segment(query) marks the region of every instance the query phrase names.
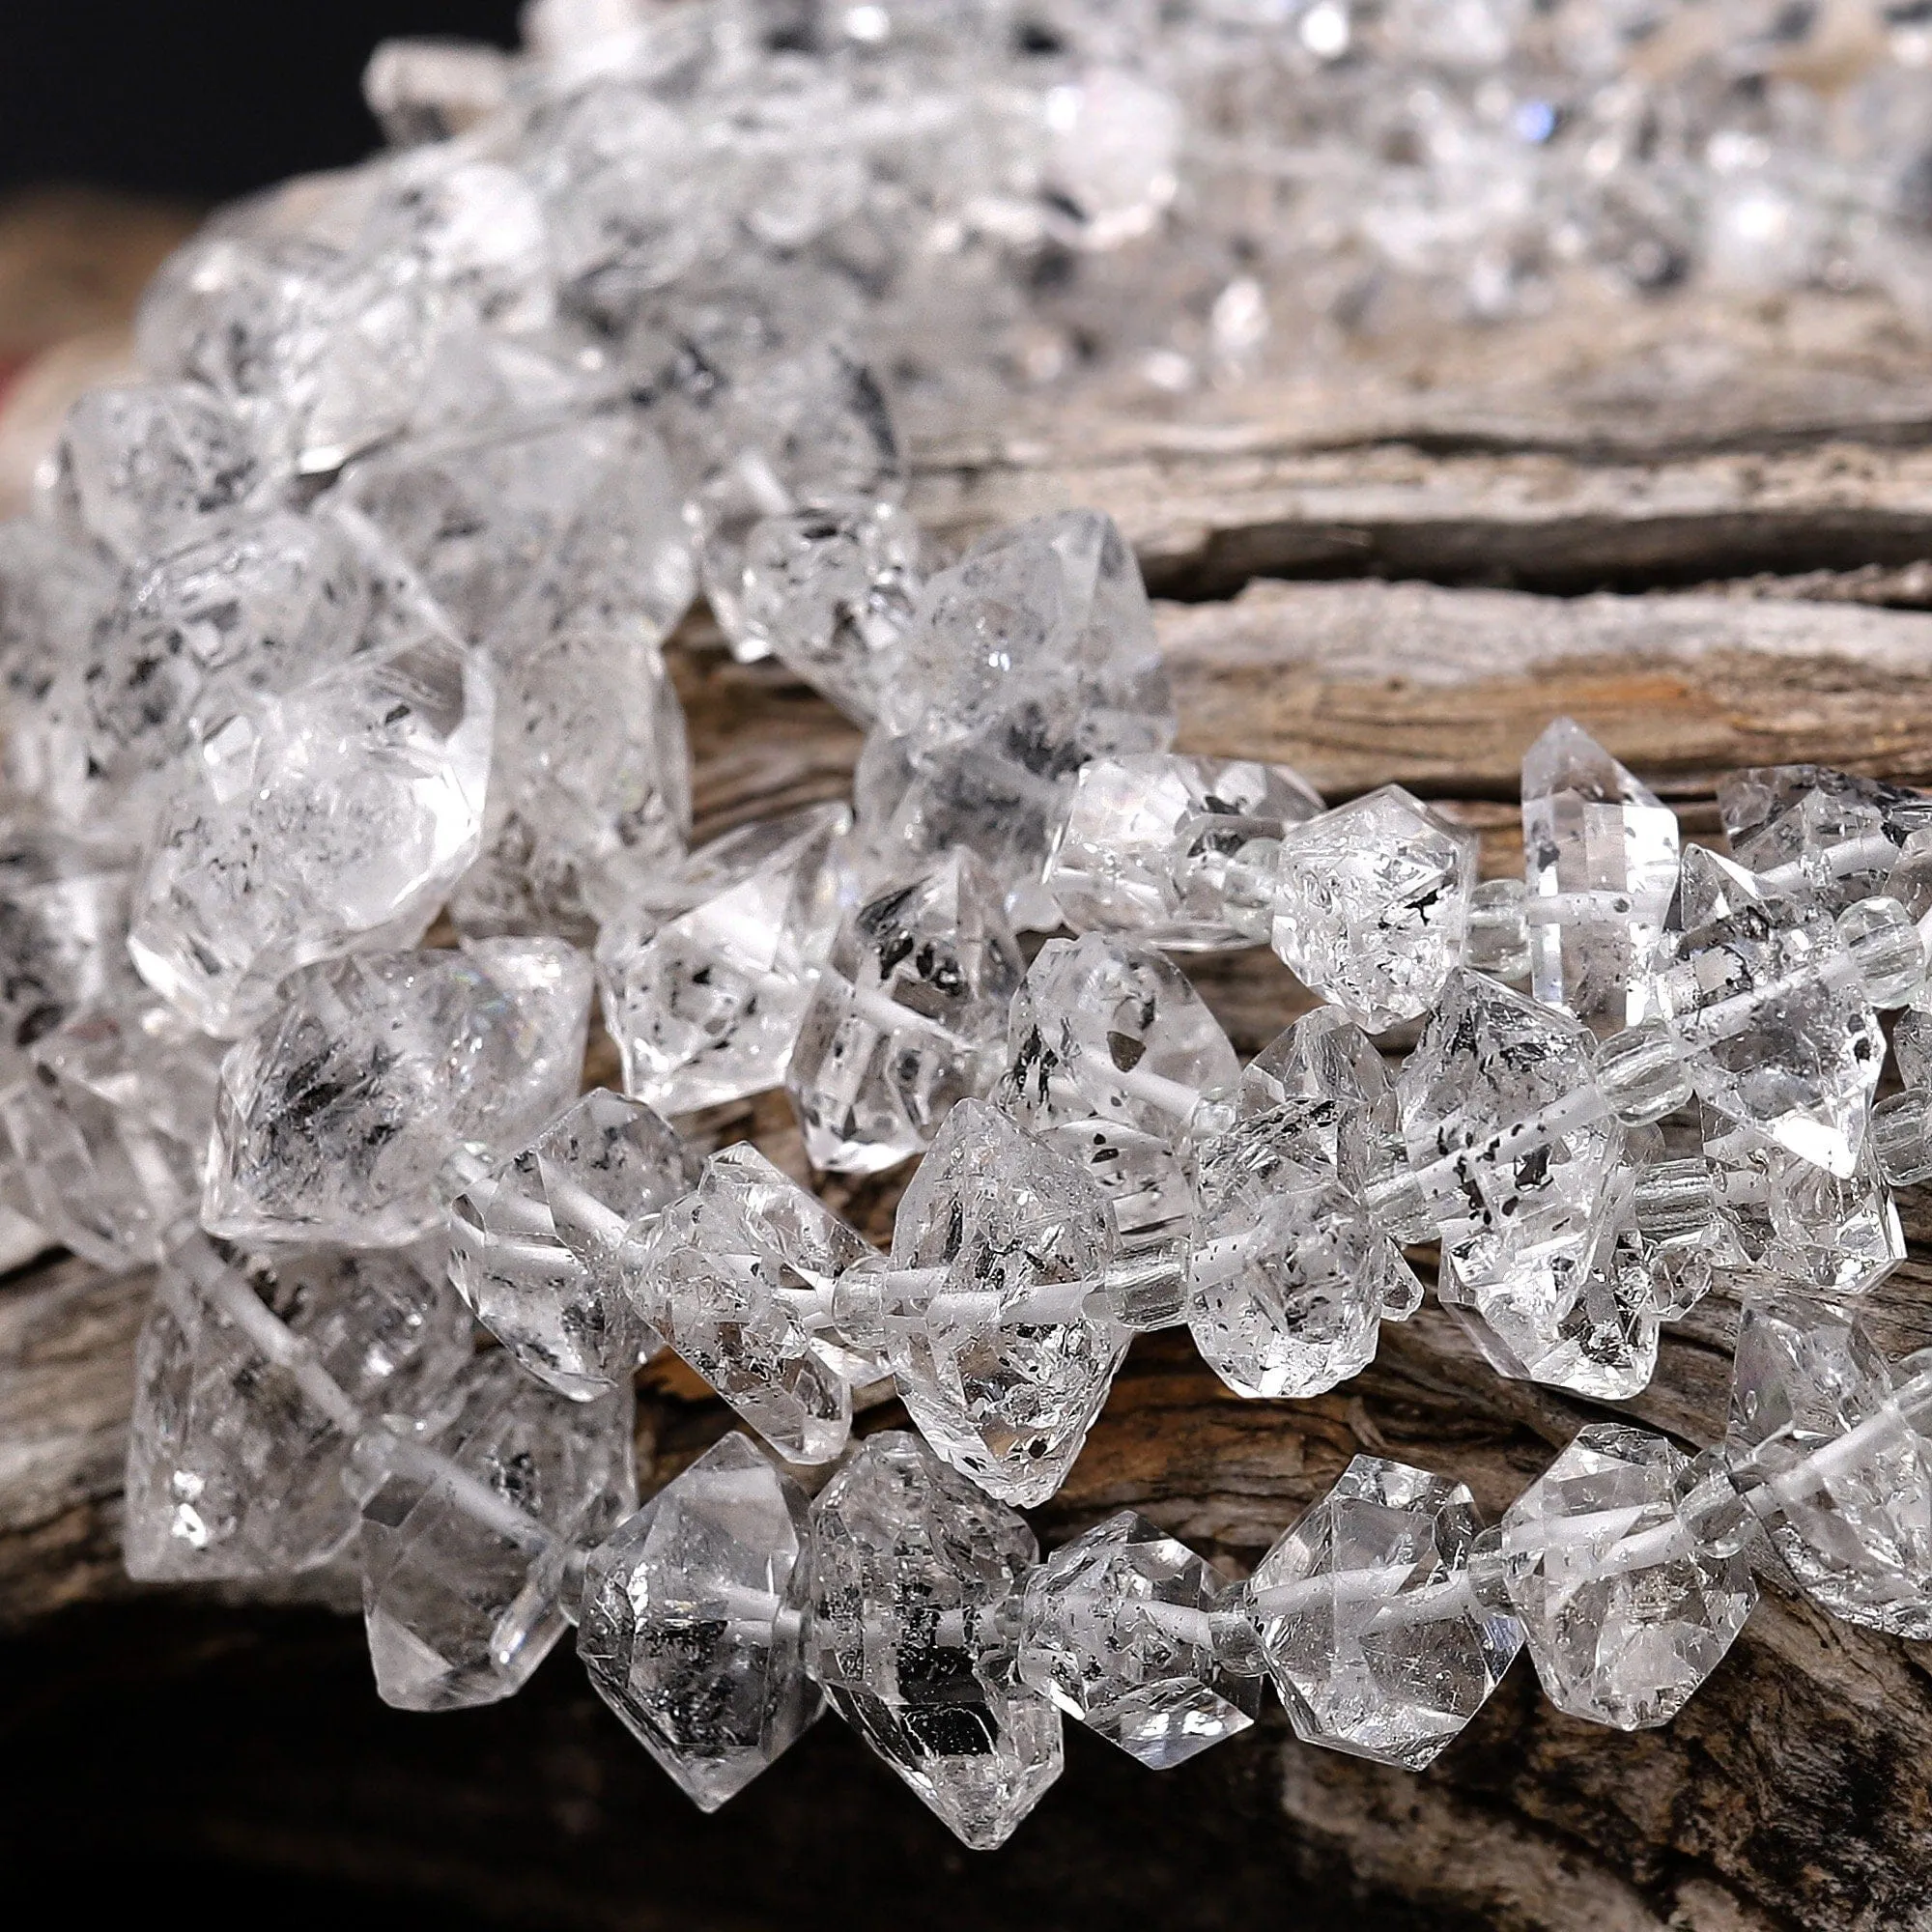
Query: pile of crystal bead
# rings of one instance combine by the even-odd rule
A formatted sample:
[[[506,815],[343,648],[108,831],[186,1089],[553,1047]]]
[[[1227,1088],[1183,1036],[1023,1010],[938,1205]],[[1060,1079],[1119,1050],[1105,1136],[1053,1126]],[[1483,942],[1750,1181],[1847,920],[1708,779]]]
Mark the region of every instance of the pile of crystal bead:
[[[155,1273],[128,1455],[126,1561],[139,1578],[254,1580],[352,1566],[382,1695],[428,1711],[514,1693],[571,1624],[599,1691],[697,1803],[722,1803],[833,1704],[969,1844],[999,1843],[1056,1776],[1063,1714],[1165,1766],[1250,1724],[1268,1679],[1305,1739],[1419,1770],[1472,1719],[1520,1647],[1561,1710],[1619,1727],[1666,1721],[1720,1661],[1769,1572],[1852,1623],[1932,1635],[1932,1356],[1888,1354],[1872,1293],[1904,1253],[1893,1189],[1932,1178],[1932,799],[1809,765],[1739,773],[1719,797],[1730,856],[1682,843],[1674,812],[1572,723],[1553,723],[1524,760],[1524,877],[1480,880],[1474,836],[1396,785],[1333,805],[1282,767],[1185,754],[1137,562],[1106,516],[1074,510],[995,532],[955,559],[922,554],[892,414],[838,308],[807,300],[825,234],[798,147],[851,163],[839,245],[893,244],[877,197],[920,206],[932,181],[842,142],[903,116],[887,11],[880,57],[780,44],[767,9],[696,7],[596,36],[543,6],[555,44],[535,69],[462,71],[507,117],[228,214],[162,273],[142,319],[149,376],[76,405],[28,517],[0,528],[8,807],[0,898],[0,1114],[9,1243]],[[1661,1336],[1719,1285],[1743,1305],[1727,1439],[1699,1457],[1622,1422],[1589,1425],[1490,1527],[1462,1485],[1384,1459],[1359,1458],[1240,1584],[1131,1513],[1041,1558],[1023,1517],[1066,1478],[1136,1331],[1181,1327],[1240,1397],[1305,1398],[1348,1382],[1424,1294],[1410,1253],[1435,1244],[1438,1300],[1497,1371],[1603,1403],[1645,1388]],[[772,655],[867,726],[852,794],[690,846],[689,753],[664,644],[701,587],[735,650]],[[885,1253],[751,1145],[712,1145],[703,1109],[783,1086],[814,1168],[866,1176],[918,1157]],[[638,1507],[630,1378],[660,1348],[676,1351],[745,1425]],[[1177,959],[1270,945],[1315,1004],[1245,1067]],[[623,1090],[581,1092],[592,1004],[617,1052]],[[377,67],[398,117],[437,117],[401,56]],[[809,76],[881,90],[879,115],[828,114]],[[716,119],[701,167],[637,172],[689,143],[689,101]],[[853,1438],[855,1412],[893,1392],[917,1431]]]

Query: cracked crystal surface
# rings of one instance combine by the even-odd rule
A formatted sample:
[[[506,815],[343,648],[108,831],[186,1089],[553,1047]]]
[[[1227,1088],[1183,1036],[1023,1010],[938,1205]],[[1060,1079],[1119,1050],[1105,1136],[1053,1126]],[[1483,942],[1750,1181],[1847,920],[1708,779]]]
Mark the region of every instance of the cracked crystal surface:
[[[124,1555],[129,1576],[148,1580],[271,1577],[317,1567],[338,1553],[356,1532],[357,1509],[351,1460],[354,1436],[309,1397],[295,1367],[269,1354],[178,1258],[160,1268],[155,1300],[138,1342],[127,1466]],[[434,1409],[470,1363],[472,1344],[468,1315],[435,1271],[412,1256],[322,1251],[262,1259],[238,1256],[230,1266],[236,1291],[256,1298],[306,1356],[359,1409],[415,1415]]]
[[[1390,784],[1287,830],[1281,841],[1272,927],[1274,952],[1311,988],[1373,1033],[1427,1012],[1462,955],[1477,853],[1476,835],[1454,826],[1400,787]]]
[[[1921,1640],[1932,1634],[1932,1424],[1919,1356],[1893,1368],[1854,1305],[1827,1297],[1767,1288],[1754,1292],[1744,1310],[1733,1365],[1725,1457],[1794,1579],[1817,1604],[1841,1620]]]
[[[734,1432],[720,1440],[588,1553],[577,1649],[594,1689],[699,1809],[712,1812],[768,1767],[814,1721],[822,1695],[806,1671],[806,1631],[813,1575],[810,1527],[804,1492],[746,1437]]]
[[[1588,1425],[1505,1513],[1501,1524],[1502,1575],[1546,1695],[1571,1715],[1626,1730],[1667,1722],[1717,1667],[1758,1599],[1748,1548],[1706,1543],[1688,1501],[1699,1474],[1690,1458],[1661,1435],[1609,1422]]]
[[[1423,1770],[1457,1737],[1487,1701],[1524,1640],[1517,1617],[1481,1602],[1469,1584],[1470,1548],[1482,1525],[1467,1487],[1388,1459],[1357,1455],[1331,1491],[1269,1549],[1246,1586],[1246,1602],[1268,1667],[1298,1737],[1383,1763]]]
[[[1169,1769],[1252,1725],[1259,1712],[1263,1680],[1239,1623],[1237,1587],[1181,1543],[1134,1511],[1121,1511],[1055,1550],[1026,1577],[1017,1665],[1020,1681],[1152,1770]]]
[[[1108,1201],[1081,1168],[986,1103],[967,1100],[954,1107],[898,1206],[889,1272],[881,1283],[887,1357],[910,1414],[939,1454],[994,1496],[1024,1506],[1043,1501],[1060,1488],[1104,1403],[1129,1338],[1097,1293],[1117,1248]]]
[[[816,1557],[812,1601],[813,1669],[834,1707],[955,1834],[974,1849],[997,1848],[1037,1804],[1063,1769],[1062,1718],[1054,1704],[1020,1685],[1014,1674],[1010,1612],[1038,1548],[1025,1520],[950,1469],[917,1435],[888,1432],[867,1437],[817,1497],[810,1511]]]
[[[1323,808],[1318,794],[1287,767],[1152,752],[1094,760],[1079,770],[1045,869],[1044,886],[1074,931],[1117,931],[1173,951],[1217,951],[1267,943],[1271,927],[1275,863],[1285,827],[1315,817]]]
[[[745,832],[696,854],[674,887],[686,887],[690,903],[661,924],[609,929],[599,941],[605,1023],[619,1046],[626,1091],[667,1113],[685,1112],[781,1085],[839,909],[828,888],[831,848],[851,822],[844,807],[822,805]]]
[[[932,872],[872,897],[842,921],[801,1024],[784,1079],[815,1168],[867,1174],[894,1165],[926,1147],[955,1101],[984,1094],[999,1073],[1010,1004],[1026,969],[997,885],[974,854],[951,853]]]
[[[1525,754],[1522,773],[1522,813],[1533,991],[1539,1000],[1570,1012],[1603,1034],[1644,1017],[1646,969],[1677,882],[1679,837],[1675,813],[1567,717],[1554,720]]]
[[[698,1164],[672,1129],[643,1103],[599,1089],[585,1094],[514,1156],[468,1187],[448,1208],[449,1277],[469,1307],[526,1369],[559,1393],[582,1400],[628,1383],[648,1337],[628,1292],[626,1274],[632,1248],[651,1220],[695,1182]]]
[[[391,1705],[413,1710],[450,1710],[497,1701],[519,1690],[564,1631],[563,1595],[575,1545],[597,1542],[636,1505],[632,1399],[628,1388],[582,1404],[565,1401],[526,1375],[504,1352],[477,1356],[454,1404],[423,1429],[364,1443],[372,1487],[361,1508],[358,1545],[366,1629],[379,1694]]]
[[[882,1368],[865,1339],[849,1332],[834,1293],[842,1274],[876,1255],[866,1239],[750,1145],[738,1144],[709,1157],[696,1188],[665,1208],[626,1264],[630,1291],[639,1317],[790,1463],[818,1463],[837,1459],[849,1437],[853,1388],[878,1378]]]
[[[329,1240],[363,1246],[401,1245],[432,1228],[469,1177],[461,1169],[521,1146],[568,1102],[579,1087],[590,993],[589,960],[560,941],[496,939],[469,943],[461,950],[373,953],[306,969],[284,983],[279,1011],[231,1048],[223,1060],[201,1213],[209,1232],[238,1239]]]

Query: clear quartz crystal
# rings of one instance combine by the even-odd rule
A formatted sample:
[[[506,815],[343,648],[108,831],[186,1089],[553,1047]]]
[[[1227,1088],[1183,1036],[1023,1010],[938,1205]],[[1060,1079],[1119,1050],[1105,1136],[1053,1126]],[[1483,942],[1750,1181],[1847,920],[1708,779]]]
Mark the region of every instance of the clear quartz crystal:
[[[1869,1150],[1888,1184],[1895,1186],[1918,1184],[1932,1178],[1932,1089],[1916,1085],[1875,1103],[1870,1123]]]
[[[467,1313],[433,1269],[412,1256],[328,1251],[229,1260],[192,1233],[165,1260],[136,1350],[134,1409],[129,1432],[123,1537],[128,1574],[143,1580],[270,1577],[316,1568],[335,1555],[355,1534],[357,1516],[351,1461],[355,1412],[422,1415],[435,1410],[471,1360],[471,1332]],[[320,1403],[310,1389],[318,1374],[330,1385]]]
[[[561,1394],[582,1401],[629,1382],[645,1339],[624,1278],[631,1248],[649,1222],[696,1179],[696,1162],[672,1129],[646,1105],[599,1088],[583,1095],[519,1152],[467,1188],[448,1208],[449,1277],[467,1304],[526,1369]]]
[[[1524,1639],[1517,1617],[1481,1602],[1469,1583],[1470,1548],[1482,1525],[1467,1488],[1386,1458],[1356,1456],[1337,1482],[1268,1551],[1246,1585],[1246,1604],[1269,1669],[1299,1738],[1408,1770],[1425,1769],[1456,1738],[1490,1697]]]
[[[799,1030],[785,1079],[814,1167],[866,1174],[894,1165],[926,1146],[956,1100],[983,1095],[998,1075],[1011,1001],[1026,969],[997,884],[973,853],[955,850],[924,876],[877,895],[842,921]]]
[[[1527,893],[1522,880],[1512,878],[1485,880],[1471,888],[1463,959],[1466,968],[1514,984],[1527,980],[1531,970],[1531,953],[1527,919]]]
[[[164,806],[135,893],[129,950],[145,979],[211,1032],[234,1037],[262,1019],[274,1003],[276,984],[296,968],[353,952],[414,945],[477,850],[489,776],[494,694],[486,665],[452,636],[430,633],[377,655],[360,655],[283,696],[264,697],[213,724],[185,766],[183,782]]]
[[[813,1670],[834,1707],[967,1846],[989,1850],[1004,1842],[1057,1778],[1064,1764],[1060,1711],[1016,1681],[1009,1612],[1038,1551],[1032,1532],[1013,1511],[982,1494],[909,1433],[889,1432],[869,1436],[819,1494],[810,1510],[815,1556],[812,1606]]]
[[[517,1692],[561,1635],[566,1621],[562,1603],[577,1545],[595,1542],[636,1507],[632,1399],[627,1388],[580,1405],[557,1397],[497,1351],[477,1357],[450,1411],[425,1428],[366,1437],[357,1458],[369,1471],[370,1492],[362,1505],[358,1543],[366,1631],[380,1696],[403,1709],[434,1711],[486,1704]]]
[[[889,1271],[880,1285],[888,1357],[908,1411],[937,1452],[989,1493],[1025,1507],[1043,1501],[1060,1488],[1105,1400],[1129,1338],[1099,1293],[1117,1246],[1106,1198],[1081,1168],[988,1104],[968,1099],[955,1106],[899,1203]]]
[[[804,1645],[814,1572],[806,1496],[749,1438],[735,1431],[714,1445],[591,1550],[586,1561],[577,1649],[594,1689],[692,1801],[708,1813],[735,1795],[796,1741],[819,1714],[822,1694],[807,1674]]]
[[[832,1462],[843,1451],[850,1432],[853,1388],[878,1378],[882,1368],[866,1338],[847,1333],[835,1293],[840,1275],[874,1256],[867,1240],[747,1143],[711,1155],[695,1189],[664,1209],[627,1263],[629,1289],[639,1318],[731,1405],[741,1418],[792,1463]]]
[[[64,836],[24,818],[0,821],[0,1085],[25,1070],[33,1043],[72,1016],[132,991],[133,977],[125,953],[128,876],[126,870]]]
[[[1477,854],[1476,836],[1453,825],[1400,787],[1389,784],[1285,832],[1278,866],[1271,942],[1276,952],[1307,985],[1373,1033],[1428,1012],[1463,953]]]
[[[1550,724],[1525,755],[1522,773],[1522,813],[1533,991],[1538,999],[1574,1014],[1602,1034],[1642,1017],[1644,972],[1676,885],[1680,838],[1675,813],[1567,717]]]
[[[1297,775],[1283,766],[1154,752],[1094,760],[1079,771],[1055,838],[1043,883],[1074,931],[1116,931],[1175,951],[1216,951],[1266,944],[1271,926],[1274,866],[1284,829],[1321,812],[1321,799]]]
[[[1823,1296],[1767,1287],[1746,1302],[1734,1360],[1724,1457],[1792,1576],[1820,1607],[1845,1621],[1920,1640],[1932,1635],[1932,1426],[1919,1361],[1893,1369],[1853,1305]]]
[[[401,1245],[437,1225],[446,1202],[495,1157],[524,1145],[579,1089],[590,992],[589,961],[558,940],[474,941],[462,949],[367,954],[306,969],[284,983],[280,1010],[230,1049],[223,1061],[201,1211],[208,1230],[234,1239],[331,1240],[363,1246]]]
[[[850,822],[843,807],[814,807],[777,822],[755,843],[737,834],[730,854],[695,853],[686,873],[693,898],[688,910],[640,931],[623,926],[606,929],[599,948],[605,1023],[619,1046],[627,1092],[667,1113],[679,1113],[767,1090],[781,1083],[838,910],[827,890],[830,850]]]
[[[862,724],[869,723],[880,708],[879,683],[883,667],[909,623],[920,588],[918,526],[907,513],[890,502],[865,502],[850,506],[767,517],[753,526],[746,539],[738,610],[743,642],[763,648]]]
[[[1926,982],[1926,957],[1923,942],[1911,914],[1896,898],[1881,894],[1856,902],[1836,915],[1836,929],[1853,960],[1872,1006],[1882,1009],[1902,1007],[1914,1000]]]
[[[1122,1510],[1054,1551],[1026,1579],[1016,1668],[1021,1682],[1151,1769],[1170,1769],[1251,1726],[1259,1713],[1264,1679],[1246,1663],[1249,1645],[1236,1607],[1238,1589],[1181,1543],[1134,1511]]]
[[[1720,1113],[1779,1142],[1800,1156],[1845,1178],[1857,1168],[1866,1119],[1884,1057],[1883,1036],[1854,963],[1830,919],[1793,898],[1765,899],[1737,869],[1692,847],[1685,854],[1683,900],[1699,897],[1723,908],[1674,936],[1655,983],[1666,1021],[1688,1047],[1698,1095]]]
[[[1734,859],[1774,895],[1800,889],[1816,896],[1833,913],[1887,890],[1887,881],[1909,836],[1932,825],[1932,802],[1904,789],[1813,764],[1744,769],[1726,776],[1719,787],[1719,810]]]
[[[1698,1536],[1698,1518],[1686,1507],[1703,1472],[1663,1437],[1615,1422],[1589,1424],[1503,1515],[1501,1543],[1505,1583],[1545,1692],[1558,1708],[1574,1716],[1627,1730],[1666,1723],[1718,1666],[1757,1600],[1748,1548],[1711,1547]]]

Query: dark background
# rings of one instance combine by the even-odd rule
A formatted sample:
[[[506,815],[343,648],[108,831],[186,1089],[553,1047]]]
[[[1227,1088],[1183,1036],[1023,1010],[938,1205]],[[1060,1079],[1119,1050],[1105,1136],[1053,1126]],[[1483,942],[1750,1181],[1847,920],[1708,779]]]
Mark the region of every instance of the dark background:
[[[377,131],[361,102],[359,75],[373,45],[390,36],[442,35],[515,44],[518,0],[0,0],[0,191],[33,185],[76,183],[203,201],[235,195],[294,173],[354,161],[377,143]]]

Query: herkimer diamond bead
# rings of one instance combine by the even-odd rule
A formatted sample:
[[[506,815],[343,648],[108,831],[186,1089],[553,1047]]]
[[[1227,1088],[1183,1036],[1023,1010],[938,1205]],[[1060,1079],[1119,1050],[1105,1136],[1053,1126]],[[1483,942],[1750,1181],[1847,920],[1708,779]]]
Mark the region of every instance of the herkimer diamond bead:
[[[355,1409],[420,1414],[437,1406],[471,1362],[471,1328],[466,1311],[436,1273],[412,1256],[339,1251],[225,1260],[192,1236],[160,1268],[155,1302],[138,1341],[127,1473],[124,1554],[129,1576],[148,1580],[281,1576],[325,1564],[355,1534],[357,1516],[351,1459],[355,1433],[304,1389],[302,1365],[321,1371]]]
[[[1076,931],[1117,931],[1177,952],[1230,950],[1266,943],[1271,926],[1275,864],[1283,830],[1322,810],[1321,797],[1287,767],[1152,752],[1094,760],[1078,772],[1043,879],[1068,925]]]
[[[1767,895],[1800,891],[1814,895],[1833,913],[1888,889],[1888,879],[1908,838],[1932,826],[1932,800],[1906,789],[1811,763],[1744,769],[1729,774],[1719,786],[1719,806],[1734,860],[1758,879]]]
[[[952,1832],[974,1849],[993,1849],[1006,1840],[1057,1778],[1064,1765],[1060,1711],[1016,1681],[1012,1647],[1018,1595],[1038,1549],[1025,1520],[977,1490],[910,1433],[891,1432],[868,1436],[816,1498],[811,1511],[814,1551],[812,1666],[832,1704]]]
[[[454,1410],[405,1435],[379,1430],[364,1437],[356,1456],[370,1485],[358,1534],[365,1623],[379,1694],[389,1704],[412,1710],[444,1710],[494,1702],[519,1690],[565,1629],[562,1600],[577,1546],[596,1541],[636,1507],[632,1395],[623,1389],[585,1403],[566,1402],[529,1378],[502,1351],[477,1356]]]
[[[1476,836],[1454,826],[1400,787],[1391,784],[1285,831],[1279,859],[1272,933],[1273,950],[1307,985],[1373,1033],[1427,1013],[1463,952],[1477,855]]]
[[[642,1103],[599,1088],[585,1094],[503,1165],[470,1184],[448,1208],[449,1277],[471,1310],[533,1375],[560,1393],[581,1401],[628,1383],[647,1339],[624,1280],[629,1251],[650,1221],[695,1181],[698,1164],[672,1128]]]
[[[1524,1639],[1516,1617],[1480,1602],[1468,1576],[1471,1547],[1482,1526],[1467,1487],[1388,1459],[1357,1455],[1329,1492],[1271,1548],[1245,1586],[1245,1605],[1295,1732],[1304,1740],[1414,1771],[1427,1767],[1457,1737],[1491,1696]]]
[[[802,1735],[823,1708],[820,1690],[806,1673],[805,1639],[812,1578],[811,1542],[806,1495],[747,1436],[734,1432],[714,1445],[588,1554],[577,1651],[598,1694],[700,1809],[710,1813],[741,1790]]]
[[[848,1332],[835,1291],[845,1271],[877,1258],[866,1239],[745,1142],[711,1155],[695,1189],[667,1207],[628,1261],[628,1277],[638,1315],[786,1460],[796,1463],[825,1463],[841,1454],[849,1437],[853,1388],[879,1378],[884,1370],[862,1337]]]
[[[1675,814],[1571,720],[1560,717],[1548,727],[1525,755],[1522,772],[1522,810],[1533,988],[1538,999],[1575,1014],[1601,1034],[1642,1017],[1646,967],[1676,885],[1680,836]]]
[[[1053,1552],[1026,1579],[1018,1655],[1019,1680],[1152,1770],[1172,1768],[1254,1723],[1264,1685],[1259,1661],[1237,1605],[1238,1590],[1193,1551],[1134,1511],[1122,1511]]]
[[[1748,1538],[1741,1527],[1715,1544],[1704,1536],[1697,1492],[1710,1473],[1661,1435],[1607,1421],[1587,1426],[1503,1515],[1500,1541],[1503,1580],[1545,1692],[1558,1708],[1576,1717],[1628,1730],[1662,1724],[1677,1713],[1720,1662],[1757,1601]]]
[[[954,1108],[899,1203],[889,1271],[881,1285],[888,1357],[908,1411],[940,1455],[991,1494],[1024,1507],[1041,1503],[1060,1489],[1106,1398],[1130,1336],[1099,1293],[1117,1243],[1105,1197],[1081,1169],[988,1104],[968,1100]]]
[[[878,895],[842,921],[793,1046],[785,1082],[804,1131],[807,1153],[816,1168],[870,1174],[895,1164],[926,1147],[955,1101],[983,1094],[998,1075],[1011,1001],[1026,969],[997,884],[971,852],[953,851],[926,875]]]
[[[523,1145],[578,1092],[592,978],[585,956],[555,939],[497,939],[469,943],[461,950],[364,954],[306,969],[284,983],[280,1011],[227,1052],[222,1067],[201,1211],[209,1232],[232,1238],[400,1246],[437,1225],[446,1204],[488,1161]]]
[[[1877,1347],[1864,1319],[1849,1304],[1811,1294],[1766,1289],[1746,1302],[1733,1367],[1725,1458],[1791,1575],[1819,1606],[1844,1621],[1920,1640],[1932,1637],[1932,1392],[1924,1350],[1894,1368]]]

